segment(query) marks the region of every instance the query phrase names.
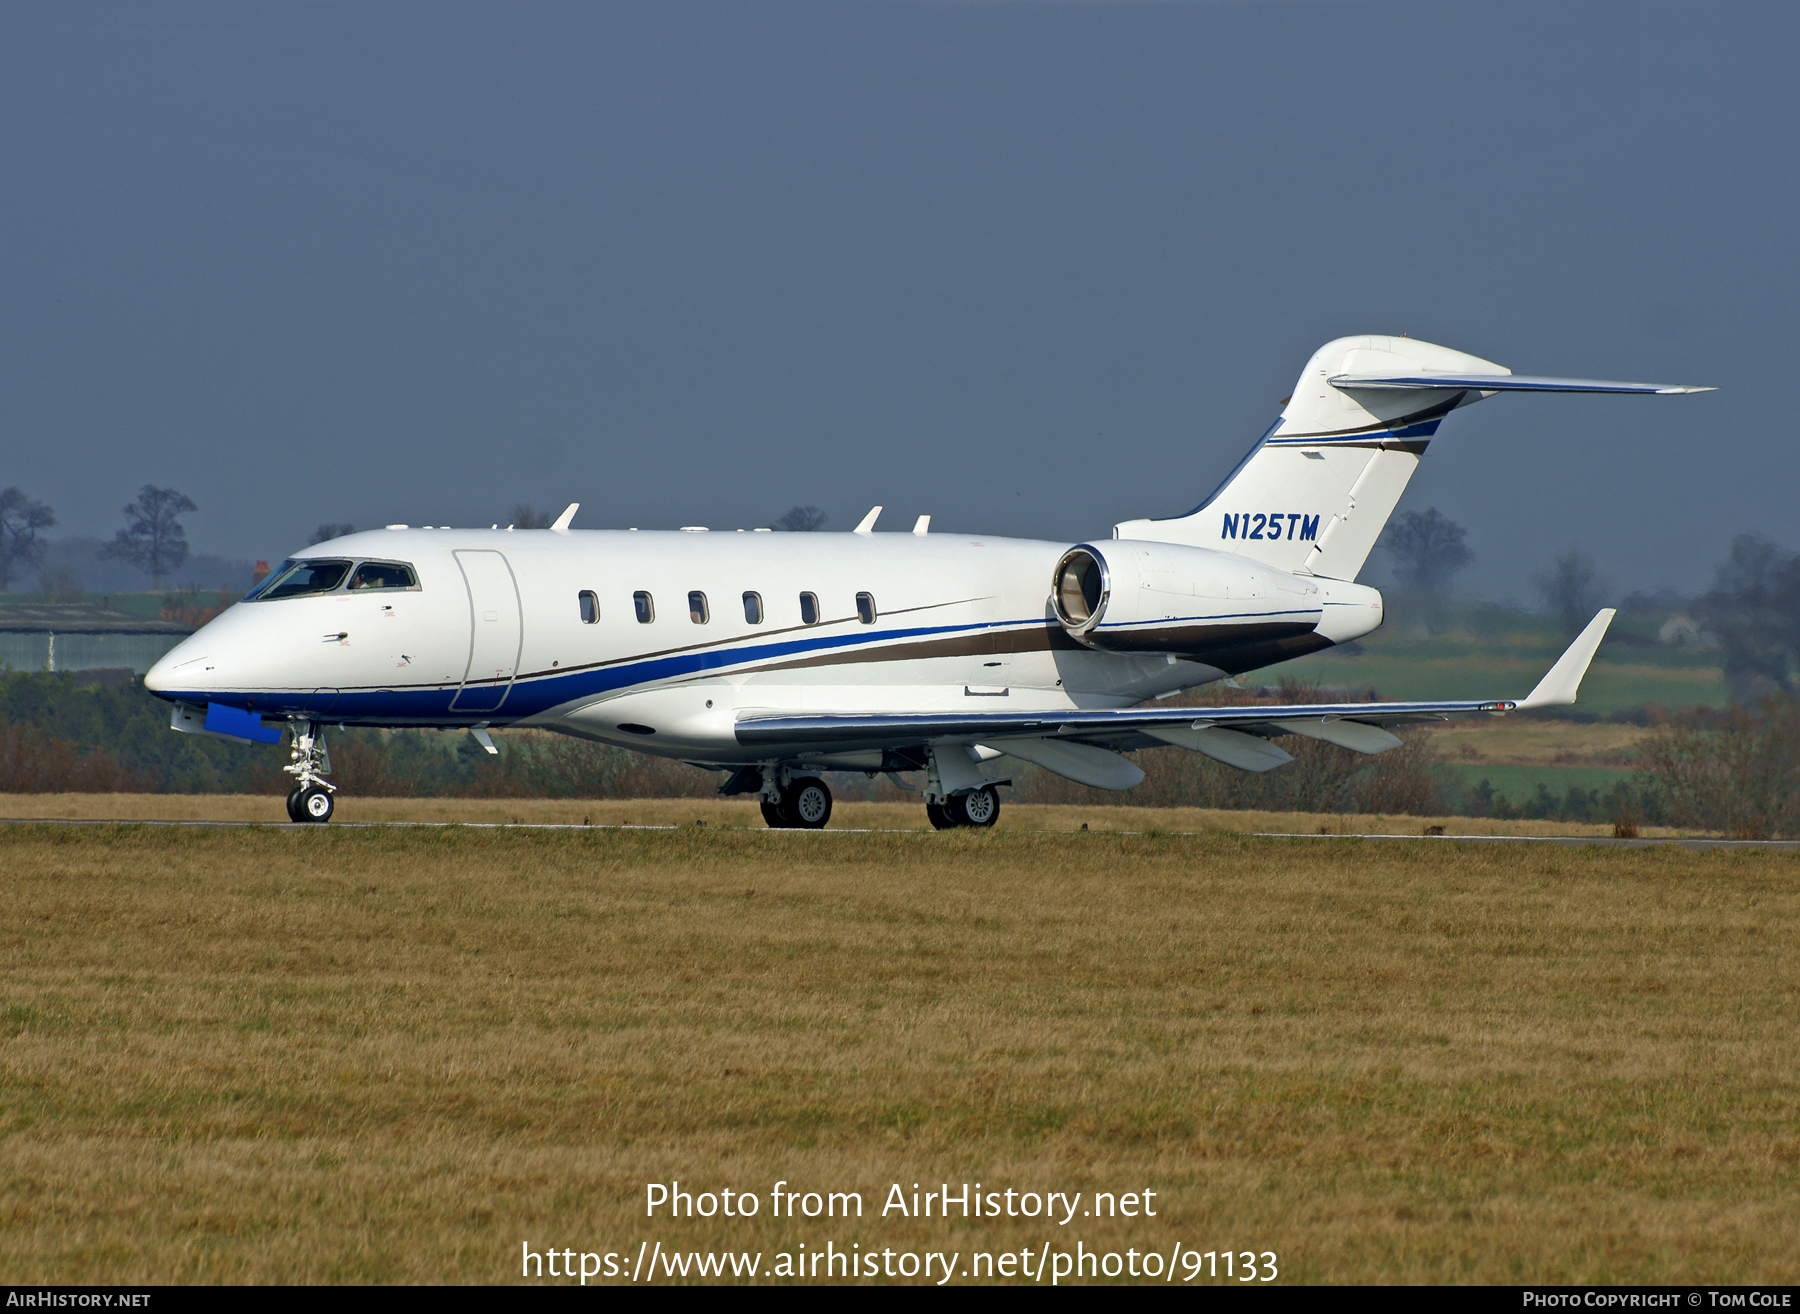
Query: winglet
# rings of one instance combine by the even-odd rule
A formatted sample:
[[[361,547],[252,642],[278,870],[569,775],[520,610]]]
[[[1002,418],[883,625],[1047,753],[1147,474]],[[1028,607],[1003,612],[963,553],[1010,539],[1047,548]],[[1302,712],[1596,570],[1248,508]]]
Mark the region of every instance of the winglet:
[[[875,505],[852,532],[857,534],[866,536],[872,534],[875,523],[883,509],[881,505]]]
[[[1600,611],[1525,699],[1517,702],[1515,710],[1524,710],[1535,707],[1574,704],[1580,684],[1607,629],[1616,612],[1609,608]]]
[[[569,504],[549,528],[554,532],[567,534],[573,518],[579,508],[580,504],[577,502]]]

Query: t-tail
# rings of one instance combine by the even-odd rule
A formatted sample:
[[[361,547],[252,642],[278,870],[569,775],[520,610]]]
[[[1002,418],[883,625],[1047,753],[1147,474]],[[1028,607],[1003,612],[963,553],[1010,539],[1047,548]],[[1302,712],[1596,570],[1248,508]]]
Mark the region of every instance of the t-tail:
[[[1206,501],[1183,517],[1127,521],[1115,527],[1115,538],[1187,544],[1243,555],[1283,570],[1341,580],[1355,580],[1439,425],[1450,412],[1499,392],[1585,392],[1669,395],[1713,390],[1709,388],[1516,375],[1491,361],[1411,338],[1359,336],[1336,339],[1318,350],[1309,361],[1277,421]]]

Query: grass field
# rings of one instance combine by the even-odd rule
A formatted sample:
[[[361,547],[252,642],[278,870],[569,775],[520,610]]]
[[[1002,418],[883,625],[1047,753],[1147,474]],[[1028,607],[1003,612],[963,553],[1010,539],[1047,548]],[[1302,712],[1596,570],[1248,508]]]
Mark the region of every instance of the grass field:
[[[1022,805],[1004,802],[996,830],[1055,832],[1106,831],[1181,833],[1219,830],[1243,834],[1419,834],[1436,825],[1451,834],[1502,835],[1611,836],[1611,824],[1456,817],[1420,817],[1116,806]],[[690,824],[760,830],[766,828],[755,801],[742,798],[618,800],[375,798],[341,795],[334,817],[337,822],[677,826]],[[0,794],[0,818],[208,821],[287,824],[282,798],[258,795]],[[839,802],[834,806],[831,829],[930,830],[922,804]],[[1646,826],[1644,837],[1673,837],[1686,832]]]
[[[738,830],[178,829],[0,827],[3,939],[0,1277],[9,1282],[516,1281],[521,1245],[635,1253],[640,1243],[773,1252],[825,1245],[992,1252],[1057,1247],[1276,1251],[1283,1281],[1773,1283],[1800,1279],[1800,1087],[1792,1056],[1800,993],[1800,855],[1127,835],[1116,833],[805,834]],[[969,1181],[991,1190],[1158,1192],[1155,1219],[879,1218],[889,1186]],[[861,1191],[862,1221],[644,1219],[644,1184],[674,1179],[688,1189]]]
[[[1517,806],[1536,798],[1540,784],[1555,798],[1565,797],[1571,787],[1604,793],[1622,781],[1629,783],[1636,777],[1634,771],[1601,767],[1520,765],[1479,766],[1468,764],[1446,763],[1446,770],[1464,788],[1474,788],[1485,779],[1493,788],[1497,797],[1503,796]]]
[[[1422,638],[1406,620],[1393,621],[1348,651],[1336,650],[1284,663],[1244,677],[1245,683],[1273,683],[1285,677],[1332,686],[1374,687],[1386,698],[1415,699],[1518,698],[1527,693],[1561,653],[1568,640],[1552,623],[1520,613],[1481,613],[1478,609],[1450,622],[1452,631]],[[1584,712],[1613,713],[1632,711],[1649,702],[1678,709],[1703,705],[1724,706],[1731,698],[1718,651],[1671,648],[1651,641],[1642,622],[1628,617],[1615,622],[1582,683],[1578,705]]]
[[[1641,771],[1639,746],[1653,730],[1628,723],[1582,723],[1544,719],[1534,716],[1511,716],[1502,718],[1472,717],[1432,728],[1432,750],[1448,774],[1463,788],[1474,789],[1485,779],[1499,795],[1519,805],[1535,798],[1541,785],[1559,800],[1573,787],[1604,793],[1620,782],[1632,783]]]

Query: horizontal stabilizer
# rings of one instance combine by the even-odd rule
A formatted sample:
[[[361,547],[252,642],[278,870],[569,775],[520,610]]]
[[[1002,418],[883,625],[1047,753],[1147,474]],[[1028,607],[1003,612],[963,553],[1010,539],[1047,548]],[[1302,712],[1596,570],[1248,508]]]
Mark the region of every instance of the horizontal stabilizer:
[[[1609,608],[1600,611],[1525,699],[1516,704],[1519,709],[1574,704],[1579,686],[1616,611]]]
[[[1335,388],[1346,390],[1478,390],[1484,392],[1543,392],[1678,395],[1717,390],[1712,387],[1686,386],[1503,374],[1484,374],[1419,373],[1399,375],[1374,375],[1348,374],[1332,376],[1325,380]]]

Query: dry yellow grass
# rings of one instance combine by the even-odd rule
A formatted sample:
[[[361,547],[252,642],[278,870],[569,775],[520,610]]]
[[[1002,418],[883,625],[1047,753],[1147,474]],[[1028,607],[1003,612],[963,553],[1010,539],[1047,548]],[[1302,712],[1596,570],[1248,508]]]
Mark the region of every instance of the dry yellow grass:
[[[1637,746],[1655,730],[1630,724],[1586,723],[1509,717],[1505,718],[1478,718],[1432,727],[1431,743],[1434,754],[1443,761],[1499,764],[1628,767],[1637,765]]]
[[[635,1252],[639,1243],[765,1251],[826,1244],[989,1252],[1042,1247],[1275,1250],[1286,1281],[1791,1282],[1800,1276],[1800,1135],[1792,1048],[1800,1005],[1800,854],[1325,843],[1109,834],[777,835],[731,830],[185,830],[126,827],[0,827],[4,960],[0,1279],[10,1282],[516,1281],[521,1244]],[[644,1220],[644,1183],[678,1178],[692,1188],[859,1190],[873,1216],[891,1183],[984,1182],[989,1189],[1158,1191],[1156,1219],[803,1221]]]
[[[1334,834],[1417,834],[1438,825],[1451,835],[1506,835],[1611,836],[1612,825],[1540,820],[1290,813],[1120,806],[1022,805],[1004,802],[998,829],[1034,831],[1128,831]],[[368,798],[342,795],[335,817],[340,822],[399,822],[633,825],[687,825],[699,821],[713,827],[765,828],[755,801],[742,799],[602,800]],[[280,797],[249,795],[71,794],[45,795],[0,794],[0,818],[183,820],[286,823]],[[831,829],[930,830],[920,803],[845,803],[835,805]],[[1686,832],[1645,826],[1645,837],[1672,837]]]

